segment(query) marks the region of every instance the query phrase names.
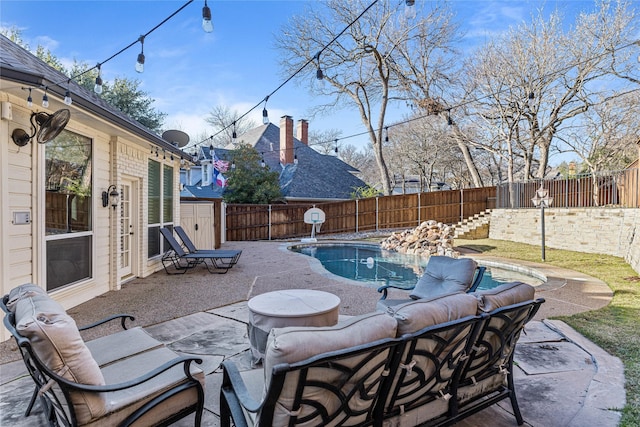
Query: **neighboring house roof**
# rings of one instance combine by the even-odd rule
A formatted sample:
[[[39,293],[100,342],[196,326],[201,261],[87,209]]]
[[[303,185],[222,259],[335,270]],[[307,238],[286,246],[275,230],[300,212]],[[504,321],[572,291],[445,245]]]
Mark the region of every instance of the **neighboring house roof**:
[[[280,173],[280,186],[284,197],[289,200],[341,200],[350,199],[355,188],[366,186],[364,182],[353,174],[360,171],[334,156],[322,154],[307,145],[294,137],[293,140],[295,156],[297,157],[297,164],[293,163],[282,166],[280,162],[280,128],[272,123],[252,129],[237,137],[238,141],[253,146],[262,156],[267,166],[272,170]]]
[[[74,105],[81,107],[144,139],[150,143],[179,155],[183,152],[173,144],[166,141],[138,122],[108,103],[92,91],[88,90],[81,86],[64,74],[55,69],[6,37],[0,34],[0,75],[3,80],[13,81],[18,84],[15,88],[3,88],[3,90],[10,91],[26,100],[27,94],[21,87],[24,86],[42,89],[46,86],[48,95],[63,99],[68,86]],[[32,96],[37,103],[36,93],[32,92]]]

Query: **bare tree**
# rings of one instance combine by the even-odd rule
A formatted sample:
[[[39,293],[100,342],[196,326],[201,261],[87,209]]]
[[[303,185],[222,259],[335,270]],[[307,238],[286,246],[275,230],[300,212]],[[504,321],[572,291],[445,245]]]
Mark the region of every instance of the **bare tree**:
[[[238,136],[257,126],[256,122],[246,117],[240,118],[239,111],[232,111],[226,106],[214,106],[205,121],[212,126],[213,132],[209,137],[211,145],[215,147],[225,147],[233,142],[233,132]]]
[[[340,148],[343,144],[340,143],[339,138],[342,134],[342,131],[338,129],[330,129],[322,131],[310,131],[308,137],[309,146],[323,154],[332,154],[336,152],[336,147],[340,152]]]
[[[582,125],[572,130],[564,142],[568,149],[562,150],[576,153],[593,176],[604,170],[619,170],[627,166],[637,156],[636,143],[640,134],[640,89],[635,91],[594,104],[584,116]],[[593,179],[593,198],[596,206],[599,200],[599,182]]]
[[[541,12],[528,23],[513,29],[503,36],[489,42],[477,51],[469,65],[466,103],[470,104],[467,110],[474,124],[484,130],[485,138],[480,145],[503,158],[507,163],[507,179],[513,183],[515,170],[521,166],[523,179],[544,177],[551,152],[561,141],[567,139],[566,134],[599,99],[608,98],[626,84],[631,84],[633,80],[616,78],[618,72],[628,77],[637,72],[629,67],[628,54],[625,62],[620,62],[623,57],[620,52],[630,45],[636,32],[635,12],[623,1],[614,6],[609,1],[600,1],[593,12],[580,14],[573,28],[565,31],[560,13],[554,12],[547,20]]]
[[[402,61],[397,47],[405,43],[408,54],[417,57],[421,55],[420,44],[409,43],[413,28],[428,28],[421,34],[435,34],[448,24],[448,15],[436,7],[429,16],[429,20],[421,18],[414,23],[402,19],[401,2],[379,1],[372,5],[362,0],[329,0],[321,3],[313,3],[303,15],[295,17],[283,29],[275,44],[282,53],[282,69],[290,76],[311,60],[321,70],[324,77],[321,84],[316,78],[317,72],[309,66],[306,73],[297,75],[296,80],[301,84],[306,85],[312,94],[327,96],[332,101],[317,108],[316,112],[352,105],[357,108],[362,122],[366,128],[376,161],[384,194],[391,194],[391,182],[387,165],[383,153],[383,134],[387,110],[390,102],[399,99],[398,77],[393,70],[393,63]],[[321,11],[319,5],[326,6]]]

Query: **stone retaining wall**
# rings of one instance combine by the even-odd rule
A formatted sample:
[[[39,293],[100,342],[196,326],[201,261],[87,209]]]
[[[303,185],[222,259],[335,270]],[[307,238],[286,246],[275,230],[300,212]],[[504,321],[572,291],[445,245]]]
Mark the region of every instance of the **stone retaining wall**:
[[[547,208],[545,212],[545,239],[546,247],[590,253],[599,253],[612,255],[624,258],[636,272],[640,273],[640,209],[604,208]],[[535,245],[541,245],[540,209],[494,209],[491,214],[489,239],[507,240]]]

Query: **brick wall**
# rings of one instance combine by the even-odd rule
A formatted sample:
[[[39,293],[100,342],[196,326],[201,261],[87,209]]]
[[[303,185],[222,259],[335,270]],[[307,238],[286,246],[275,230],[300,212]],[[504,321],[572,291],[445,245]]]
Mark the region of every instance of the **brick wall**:
[[[545,241],[546,247],[590,253],[601,253],[624,258],[640,274],[640,209],[604,208],[545,208]],[[493,209],[491,216],[489,239],[507,240],[535,245],[541,245],[540,209]]]

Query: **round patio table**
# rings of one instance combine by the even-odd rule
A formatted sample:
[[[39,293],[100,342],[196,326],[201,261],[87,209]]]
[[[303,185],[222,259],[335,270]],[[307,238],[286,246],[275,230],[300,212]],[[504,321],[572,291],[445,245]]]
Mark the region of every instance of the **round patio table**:
[[[323,291],[304,289],[291,289],[269,292],[255,296],[248,301],[249,317],[248,332],[253,364],[260,364],[264,357],[268,336],[272,328],[291,326],[334,326],[338,320],[340,298],[333,294]]]

